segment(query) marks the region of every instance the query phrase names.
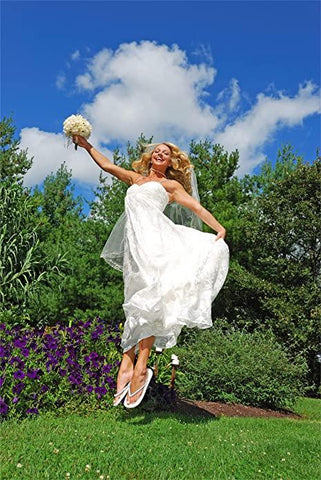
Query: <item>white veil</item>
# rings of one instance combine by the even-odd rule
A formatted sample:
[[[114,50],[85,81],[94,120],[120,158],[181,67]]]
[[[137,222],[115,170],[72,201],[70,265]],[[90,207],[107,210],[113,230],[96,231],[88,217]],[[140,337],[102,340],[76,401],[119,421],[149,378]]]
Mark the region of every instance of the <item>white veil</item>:
[[[100,256],[102,258],[111,266],[119,271],[123,271],[124,245],[124,240],[126,233],[126,215],[124,211],[119,218],[109,236]],[[176,224],[182,225],[200,230],[202,230],[202,222],[198,216],[188,208],[174,202],[167,205],[164,211],[165,215]],[[192,197],[199,202],[200,200],[198,190],[197,181],[194,169],[190,169],[191,177]]]

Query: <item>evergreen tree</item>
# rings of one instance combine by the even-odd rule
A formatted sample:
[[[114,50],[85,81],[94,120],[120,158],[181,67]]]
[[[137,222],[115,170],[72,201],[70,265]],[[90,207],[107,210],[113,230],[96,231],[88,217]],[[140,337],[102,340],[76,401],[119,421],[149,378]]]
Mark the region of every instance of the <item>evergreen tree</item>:
[[[5,117],[0,123],[0,181],[2,182],[7,180],[12,181],[17,181],[21,182],[23,177],[31,167],[32,163],[32,158],[28,158],[27,154],[27,150],[23,150],[19,149],[20,141],[14,138],[16,129],[14,125],[11,117],[7,118]]]

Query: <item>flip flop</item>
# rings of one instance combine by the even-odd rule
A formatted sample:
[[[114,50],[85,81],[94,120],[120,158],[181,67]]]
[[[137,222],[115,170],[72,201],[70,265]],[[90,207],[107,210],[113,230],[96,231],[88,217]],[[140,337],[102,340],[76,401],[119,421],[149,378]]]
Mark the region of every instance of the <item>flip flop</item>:
[[[118,406],[124,398],[126,396],[127,392],[129,389],[130,381],[121,391],[115,394],[114,395],[115,401],[114,399],[113,406]]]
[[[128,395],[130,398],[134,396],[139,392],[142,391],[142,392],[137,401],[132,403],[128,403],[127,399],[127,395],[124,401],[124,406],[127,408],[134,408],[138,406],[142,401],[145,395],[150,382],[153,376],[153,370],[149,368],[147,370],[147,378],[143,386],[137,389],[135,392],[131,393],[130,388],[130,383],[129,386],[128,391]]]

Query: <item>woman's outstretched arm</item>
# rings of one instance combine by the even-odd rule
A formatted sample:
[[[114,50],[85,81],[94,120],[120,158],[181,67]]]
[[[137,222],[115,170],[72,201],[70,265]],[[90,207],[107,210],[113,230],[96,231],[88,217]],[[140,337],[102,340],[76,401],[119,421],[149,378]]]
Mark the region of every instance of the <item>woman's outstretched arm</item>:
[[[171,200],[176,202],[188,208],[194,212],[198,217],[212,229],[217,232],[216,241],[220,238],[224,239],[226,234],[226,230],[207,209],[206,209],[195,199],[186,192],[182,185],[175,181],[171,181],[172,186],[168,190],[171,195]],[[172,191],[169,190],[172,189]]]
[[[112,174],[120,180],[128,184],[134,183],[136,179],[140,178],[140,175],[133,171],[125,169],[114,164],[105,156],[97,150],[83,137],[79,135],[73,135],[73,142],[79,146],[85,149],[93,159],[98,166],[108,173]]]

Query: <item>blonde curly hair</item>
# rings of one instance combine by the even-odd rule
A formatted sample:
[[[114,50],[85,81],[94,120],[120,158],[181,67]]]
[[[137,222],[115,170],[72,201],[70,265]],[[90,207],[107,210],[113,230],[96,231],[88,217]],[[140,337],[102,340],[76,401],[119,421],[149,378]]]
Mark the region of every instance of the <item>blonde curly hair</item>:
[[[176,145],[169,142],[160,142],[162,143],[144,145],[145,151],[140,158],[132,163],[132,167],[134,171],[147,177],[150,171],[152,154],[157,147],[161,145],[165,145],[171,150],[171,161],[172,165],[167,168],[166,173],[166,178],[175,180],[179,182],[190,195],[192,193],[191,178],[191,170],[193,167],[187,154],[179,149]]]

